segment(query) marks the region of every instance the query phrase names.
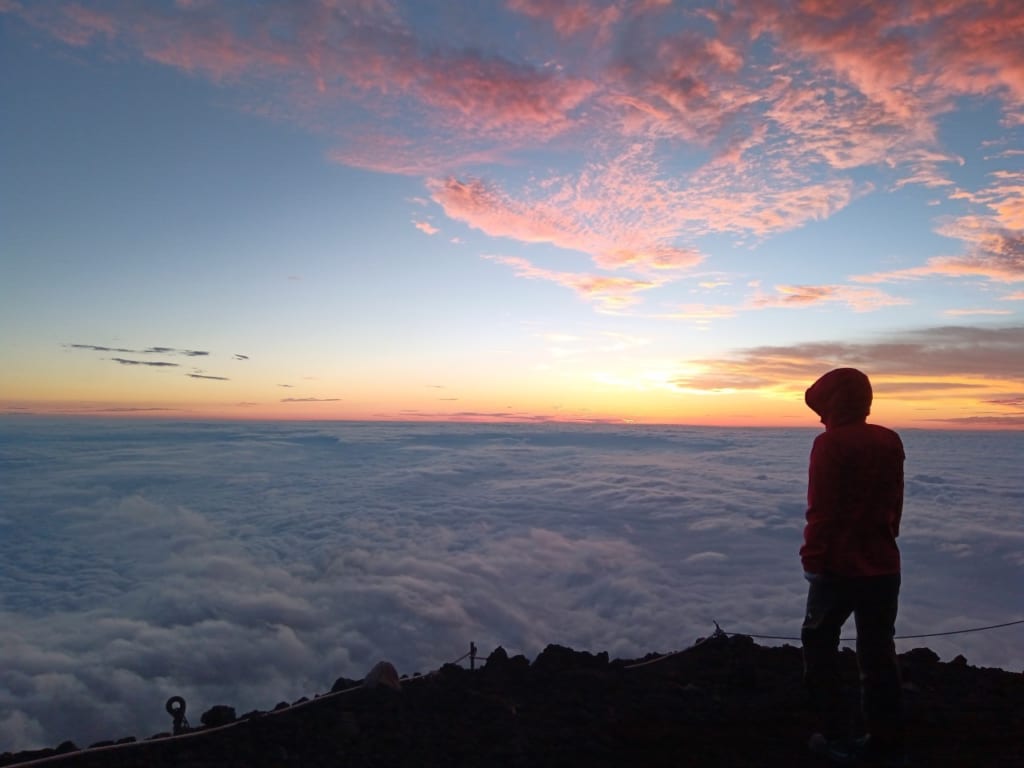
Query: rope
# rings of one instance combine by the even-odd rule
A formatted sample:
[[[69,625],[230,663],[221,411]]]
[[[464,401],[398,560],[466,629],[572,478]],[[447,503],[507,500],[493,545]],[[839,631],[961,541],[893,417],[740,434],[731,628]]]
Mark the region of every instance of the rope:
[[[771,635],[751,634],[739,632],[725,632],[714,619],[715,631],[708,637],[702,639],[690,646],[681,650],[670,652],[642,662],[626,665],[624,669],[633,669],[647,666],[690,651],[715,638],[743,636],[755,639],[786,640],[801,641],[801,637]],[[938,637],[984,631],[1024,624],[1024,619],[1003,623],[944,632],[908,635],[896,635],[893,639],[914,639]],[[841,638],[839,642],[853,642],[857,638]]]
[[[700,640],[689,647],[681,650],[672,652],[644,661],[625,666],[625,669],[634,669],[650,665],[687,652],[696,648],[713,639],[728,636],[729,633],[724,632],[720,627],[717,622],[713,622],[716,628],[714,633],[708,637]]]
[[[983,631],[1000,628],[1017,625],[1024,624],[1024,619],[999,624],[937,633],[895,636],[895,639],[910,639],[934,637],[962,634]]]
[[[1024,624],[1024,619],[997,624],[942,632],[907,635],[895,635],[894,639],[899,640],[928,638],[964,634],[989,630]],[[753,634],[734,632],[729,632],[728,635],[742,635],[757,639],[787,640],[800,641],[801,637]],[[853,642],[857,638],[841,638],[839,642]]]

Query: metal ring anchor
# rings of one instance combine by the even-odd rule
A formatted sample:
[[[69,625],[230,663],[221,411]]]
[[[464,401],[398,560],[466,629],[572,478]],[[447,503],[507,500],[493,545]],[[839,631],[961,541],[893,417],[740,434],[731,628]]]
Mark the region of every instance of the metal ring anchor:
[[[183,697],[179,696],[172,696],[166,701],[165,708],[167,713],[171,715],[173,719],[173,734],[178,735],[189,730],[190,726],[185,715],[186,709],[186,703]]]

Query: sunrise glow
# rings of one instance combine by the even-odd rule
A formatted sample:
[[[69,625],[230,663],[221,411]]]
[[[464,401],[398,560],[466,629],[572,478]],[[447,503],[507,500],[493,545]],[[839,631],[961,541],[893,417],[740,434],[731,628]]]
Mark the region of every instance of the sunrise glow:
[[[657,423],[735,426],[816,426],[801,397],[809,383],[832,366],[859,366],[876,384],[875,417],[901,427],[1020,428],[1024,423],[1024,6],[1016,2],[711,3],[515,0],[491,4],[377,2],[0,2],[0,165],[0,323],[0,413],[77,414],[142,418]]]

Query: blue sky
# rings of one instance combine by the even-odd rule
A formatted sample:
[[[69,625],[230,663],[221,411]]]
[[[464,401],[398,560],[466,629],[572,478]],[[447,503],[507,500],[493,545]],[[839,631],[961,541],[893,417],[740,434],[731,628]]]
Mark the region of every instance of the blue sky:
[[[1024,225],[1024,64],[1015,33],[1021,14],[1015,3],[867,3],[846,11],[810,1],[793,8],[773,2],[678,7],[662,3],[517,0],[480,6],[388,2],[227,4],[196,0],[140,5],[116,1],[28,3],[0,2],[2,268],[0,407],[9,412],[159,415],[183,417],[630,421],[723,424],[794,424],[807,417],[799,395],[820,372],[841,365],[861,366],[876,383],[878,416],[898,425],[1018,427],[1024,401],[1021,244]]]

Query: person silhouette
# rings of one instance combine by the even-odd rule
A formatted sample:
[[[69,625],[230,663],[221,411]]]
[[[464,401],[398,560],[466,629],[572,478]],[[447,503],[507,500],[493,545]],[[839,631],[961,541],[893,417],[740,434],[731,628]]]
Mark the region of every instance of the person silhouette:
[[[901,576],[901,558],[897,544],[903,508],[905,451],[899,435],[891,429],[867,423],[873,395],[869,377],[855,368],[837,368],[822,375],[805,393],[805,403],[818,415],[826,430],[815,438],[810,455],[805,529],[800,554],[805,577],[809,583],[805,616],[801,632],[805,684],[820,722],[820,731],[810,736],[809,749],[846,764],[863,760],[882,765],[903,765],[905,752],[900,676],[894,640]],[[861,701],[866,735],[850,739],[848,714],[843,703],[838,647],[842,627],[852,613],[856,627],[856,655],[860,673]]]

